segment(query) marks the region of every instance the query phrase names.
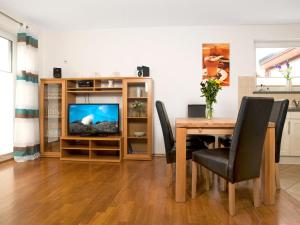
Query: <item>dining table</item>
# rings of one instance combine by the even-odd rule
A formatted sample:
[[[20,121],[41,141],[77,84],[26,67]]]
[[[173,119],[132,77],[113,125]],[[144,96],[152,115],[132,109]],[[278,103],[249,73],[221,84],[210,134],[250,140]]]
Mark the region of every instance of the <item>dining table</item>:
[[[236,119],[224,118],[215,118],[211,119],[201,118],[176,118],[176,179],[175,196],[176,202],[186,202],[186,164],[186,143],[187,135],[212,135],[217,136],[232,135],[236,124]],[[269,122],[266,133],[264,144],[263,155],[261,167],[261,190],[262,202],[267,205],[271,205],[275,203],[275,193],[276,189],[275,180],[275,123]]]

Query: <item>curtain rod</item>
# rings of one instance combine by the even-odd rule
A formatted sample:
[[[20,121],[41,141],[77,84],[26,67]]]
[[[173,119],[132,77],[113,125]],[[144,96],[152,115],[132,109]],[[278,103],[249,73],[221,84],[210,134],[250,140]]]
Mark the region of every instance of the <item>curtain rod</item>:
[[[25,25],[21,22],[17,20],[12,17],[1,11],[0,10],[0,14],[1,14],[11,20],[15,22],[16,23],[17,23],[21,26]],[[28,26],[25,27],[28,28]]]

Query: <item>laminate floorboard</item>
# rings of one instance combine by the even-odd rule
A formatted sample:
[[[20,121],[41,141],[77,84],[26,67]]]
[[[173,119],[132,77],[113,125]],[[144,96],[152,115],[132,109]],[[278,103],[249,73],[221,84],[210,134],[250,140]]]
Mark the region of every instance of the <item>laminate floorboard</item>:
[[[276,205],[253,208],[252,197],[252,190],[246,182],[237,186],[236,201],[237,215],[231,218],[228,213],[228,202],[227,193],[219,190],[216,177],[210,191],[205,192],[202,184],[198,185],[197,195],[195,199],[191,200],[189,195],[186,203],[176,203],[174,195],[174,184],[168,187],[168,182],[165,158],[161,157],[154,157],[153,161],[124,161],[120,164],[116,163],[99,163],[67,162],[56,159],[44,158],[25,163],[16,163],[12,161],[5,162],[0,164],[0,225],[57,225],[61,224],[80,225],[174,225],[225,225],[229,224],[244,225],[256,224],[271,225],[281,224],[293,225],[300,224],[300,203],[289,195],[283,190],[276,193]],[[188,179],[188,190],[190,190],[190,179]]]

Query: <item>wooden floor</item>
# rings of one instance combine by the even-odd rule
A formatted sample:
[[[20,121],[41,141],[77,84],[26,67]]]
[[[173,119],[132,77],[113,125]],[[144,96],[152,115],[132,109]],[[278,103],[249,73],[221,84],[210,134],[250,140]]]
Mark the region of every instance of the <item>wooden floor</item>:
[[[98,225],[107,224],[111,225],[118,224],[142,225],[147,224],[160,225],[174,224],[178,225],[191,224],[211,225],[234,224],[239,225],[268,224],[272,225],[281,224],[300,224],[300,203],[291,197],[284,191],[278,192],[276,196],[276,205],[270,207],[264,206],[254,209],[252,204],[251,191],[246,184],[237,186],[237,215],[229,218],[227,207],[227,193],[219,191],[216,184],[208,193],[200,187],[195,200],[188,199],[187,203],[174,203],[174,186],[168,187],[167,183],[165,158],[155,157],[153,161],[125,161],[121,164],[83,163],[73,162],[63,162],[56,159],[41,159],[26,163],[16,163],[11,161],[0,164],[0,225],[29,225],[67,224]]]

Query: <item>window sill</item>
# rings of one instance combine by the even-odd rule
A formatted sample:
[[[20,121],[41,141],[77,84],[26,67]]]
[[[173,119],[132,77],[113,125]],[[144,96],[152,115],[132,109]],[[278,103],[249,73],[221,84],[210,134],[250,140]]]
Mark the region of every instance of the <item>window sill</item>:
[[[300,94],[300,90],[298,91],[283,91],[277,90],[279,91],[271,90],[267,91],[263,90],[264,91],[253,91],[253,94]]]

